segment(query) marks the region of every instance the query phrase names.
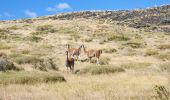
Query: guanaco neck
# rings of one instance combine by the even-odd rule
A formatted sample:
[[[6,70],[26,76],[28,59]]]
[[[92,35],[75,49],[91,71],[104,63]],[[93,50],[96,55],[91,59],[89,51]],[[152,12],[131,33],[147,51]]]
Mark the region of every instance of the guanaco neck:
[[[87,53],[86,49],[87,48],[83,47],[85,53]]]
[[[67,47],[68,51],[70,49],[70,45],[68,43]]]
[[[68,51],[66,54],[66,59],[68,62]]]

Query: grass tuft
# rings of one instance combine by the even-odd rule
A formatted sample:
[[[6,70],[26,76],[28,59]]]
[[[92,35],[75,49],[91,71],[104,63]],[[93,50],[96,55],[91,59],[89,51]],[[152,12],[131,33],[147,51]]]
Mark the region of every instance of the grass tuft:
[[[158,51],[154,49],[147,49],[145,52],[145,56],[147,56],[158,55]]]
[[[101,66],[93,65],[89,65],[91,66],[87,66],[87,67],[76,72],[78,74],[87,74],[88,73],[94,75],[102,74],[106,74],[120,72],[125,72],[125,70],[123,68],[111,66],[112,65],[99,65]]]
[[[66,81],[64,77],[58,74],[54,73],[38,72],[25,72],[27,71],[16,72],[10,71],[12,72],[1,72],[0,75],[0,84],[6,85],[13,84],[29,84],[42,83],[57,82],[62,82]]]
[[[158,48],[162,50],[169,49],[170,49],[170,44],[161,44],[163,45],[159,45]]]

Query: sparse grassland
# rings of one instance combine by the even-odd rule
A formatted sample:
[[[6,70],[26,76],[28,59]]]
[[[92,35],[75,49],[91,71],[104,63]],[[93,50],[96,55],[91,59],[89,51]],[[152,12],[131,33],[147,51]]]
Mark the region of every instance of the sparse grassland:
[[[23,70],[0,72],[0,100],[7,100],[11,98],[11,100],[54,100],[58,99],[59,100],[111,100],[160,100],[158,92],[163,96],[165,95],[162,91],[158,89],[159,87],[163,88],[167,91],[170,91],[169,64],[170,59],[169,52],[170,36],[163,33],[155,32],[145,32],[144,30],[132,28],[125,25],[117,24],[120,22],[107,20],[87,19],[82,19],[62,20],[45,17],[44,18],[30,19],[26,19],[19,21],[10,21],[10,27],[8,21],[0,22],[0,53],[0,57],[3,56],[9,58],[12,63]],[[65,66],[65,61],[66,59],[65,52],[67,48],[66,44],[70,44],[72,48],[77,48],[81,45],[84,44],[87,49],[99,49],[103,50],[99,60],[101,64],[97,65],[86,61],[87,57],[84,53],[83,49],[81,49],[81,59],[85,62],[75,61],[75,73],[70,73]],[[96,58],[91,59],[96,61]]]

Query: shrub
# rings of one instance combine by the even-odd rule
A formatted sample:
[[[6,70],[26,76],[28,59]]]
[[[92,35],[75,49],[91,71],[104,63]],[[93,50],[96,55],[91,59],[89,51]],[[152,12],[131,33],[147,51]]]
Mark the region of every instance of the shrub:
[[[168,53],[161,53],[163,54],[159,54],[158,57],[160,59],[164,61],[166,60],[170,60],[170,54]]]
[[[9,34],[8,35],[9,31],[9,30],[4,29],[0,29],[0,39],[7,39]]]
[[[123,68],[111,66],[112,65],[101,65],[99,66],[95,65],[90,65],[92,66],[87,66],[86,68],[76,71],[77,74],[84,74],[88,73],[94,75],[102,74],[106,74],[120,72],[125,72],[125,70]]]
[[[158,51],[154,49],[147,49],[145,52],[145,56],[147,56],[158,55]]]
[[[117,50],[113,48],[107,48],[109,49],[104,49],[102,50],[106,53],[112,53],[117,52]]]
[[[166,86],[159,85],[155,85],[154,88],[154,92],[157,92],[155,94],[157,95],[154,97],[158,100],[169,100],[170,95],[169,91],[164,87]]]
[[[130,40],[130,38],[124,35],[119,35],[111,34],[108,36],[108,40],[111,41],[115,40],[116,41],[126,41]]]
[[[43,38],[40,37],[35,35],[31,35],[31,36],[27,38],[28,40],[34,42],[38,42],[42,40]]]
[[[4,57],[0,57],[0,71],[14,70],[20,70],[20,69],[16,67],[13,63],[14,62],[9,61],[8,59]]]
[[[8,49],[13,48],[9,45],[3,44],[1,42],[0,47],[0,49]]]
[[[23,71],[19,72],[10,72],[0,73],[0,84],[6,85],[11,84],[31,84],[42,83],[57,82],[64,82],[66,81],[64,77],[56,73],[52,73],[40,72],[28,72]]]
[[[158,48],[162,50],[166,49],[170,49],[170,44],[162,44],[164,45],[159,45]]]
[[[39,26],[35,29],[38,31],[38,34],[46,34],[50,32],[53,33],[57,31],[53,28],[52,29],[52,25],[41,25],[43,26]]]
[[[31,52],[28,50],[22,50],[21,53],[24,54],[29,54]]]
[[[35,63],[34,68],[42,71],[47,71],[48,69],[53,70],[58,70],[58,66],[57,68],[56,65],[53,60],[54,59],[50,58],[48,59],[44,59],[40,61],[37,63]]]
[[[110,58],[108,57],[101,57],[99,60],[99,64],[102,65],[108,65],[109,64]]]
[[[131,48],[141,48],[145,46],[146,45],[143,41],[139,40],[132,40],[122,45],[133,47]]]

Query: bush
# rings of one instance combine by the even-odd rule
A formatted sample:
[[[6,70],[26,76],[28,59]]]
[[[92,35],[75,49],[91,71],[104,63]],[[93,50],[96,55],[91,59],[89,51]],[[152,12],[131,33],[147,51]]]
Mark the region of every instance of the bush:
[[[42,40],[43,38],[40,37],[35,35],[30,35],[32,36],[27,37],[27,40],[34,42],[38,42]]]
[[[99,60],[99,64],[102,65],[108,65],[109,64],[110,58],[108,57],[101,57]]]
[[[90,65],[92,66],[87,66],[86,68],[76,71],[77,74],[84,74],[88,73],[94,75],[102,74],[106,74],[120,72],[125,72],[125,70],[123,68],[111,66],[112,65],[101,65],[99,66],[95,65]]]
[[[166,49],[170,49],[170,44],[162,44],[164,45],[159,45],[158,48],[162,50]]]
[[[38,72],[28,72],[23,71],[19,72],[10,72],[0,73],[0,84],[6,85],[11,84],[29,84],[42,83],[57,82],[64,82],[66,81],[64,77],[58,74],[54,73]]]
[[[158,55],[158,51],[154,49],[147,49],[145,52],[145,56],[147,56]]]
[[[53,60],[54,59],[50,58],[48,59],[44,59],[40,61],[37,63],[35,63],[34,68],[42,71],[47,71],[48,69],[53,70],[58,70],[58,66],[57,68],[56,65]]]
[[[16,67],[13,63],[13,62],[10,61],[6,58],[2,56],[0,56],[0,71],[14,70],[20,70],[20,69]]]
[[[108,48],[110,49],[104,49],[102,50],[106,53],[112,53],[117,52],[117,50],[113,48]]]
[[[143,41],[139,40],[132,40],[122,45],[133,47],[131,48],[141,48],[145,46],[146,45]]]
[[[164,61],[166,60],[170,60],[170,54],[168,53],[162,53],[164,54],[160,54],[159,53],[158,58]]]
[[[10,31],[5,29],[0,29],[0,39],[8,39],[8,34],[9,36]]]
[[[44,34],[45,33],[46,34],[50,32],[53,33],[57,31],[51,27],[53,26],[51,25],[41,25],[43,26],[39,26],[35,29],[41,34],[43,33]]]
[[[116,41],[126,41],[130,40],[130,38],[124,35],[119,35],[111,34],[108,36],[108,40],[111,41],[115,40]]]

